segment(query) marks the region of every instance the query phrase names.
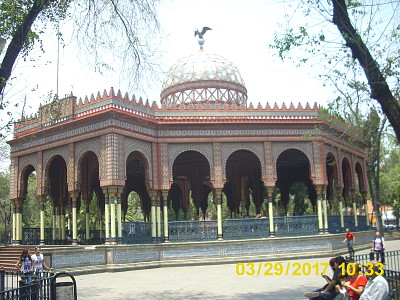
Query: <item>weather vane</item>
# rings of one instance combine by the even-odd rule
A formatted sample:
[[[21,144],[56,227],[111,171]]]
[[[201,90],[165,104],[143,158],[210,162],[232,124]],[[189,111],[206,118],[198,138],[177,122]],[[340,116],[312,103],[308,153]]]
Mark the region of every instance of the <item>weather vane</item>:
[[[197,34],[199,37],[199,38],[198,42],[200,46],[200,50],[202,51],[203,49],[203,45],[205,41],[204,41],[203,37],[207,30],[212,30],[211,28],[207,27],[203,27],[202,31],[200,32],[197,28],[195,32],[195,38]]]

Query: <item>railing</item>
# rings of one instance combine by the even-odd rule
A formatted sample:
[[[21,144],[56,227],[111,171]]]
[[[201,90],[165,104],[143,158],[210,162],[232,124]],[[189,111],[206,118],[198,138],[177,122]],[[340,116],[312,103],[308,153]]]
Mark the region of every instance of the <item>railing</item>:
[[[43,272],[43,278],[39,279],[36,275],[32,275],[32,281],[28,282],[24,276],[19,274],[19,272],[12,271],[8,271],[0,270],[0,300],[23,300],[50,299],[50,281],[54,274]]]
[[[386,251],[384,252],[385,264],[385,270],[397,271],[400,272],[400,260],[399,262],[400,256],[400,250],[395,250],[397,251]],[[364,265],[369,262],[370,262],[372,257],[370,257],[370,254],[364,254],[362,255],[355,255],[354,257],[354,261],[362,265]],[[375,256],[372,260],[373,260],[377,259],[376,258]]]
[[[26,245],[38,245],[40,242],[40,228],[23,228],[22,233],[22,243]],[[45,243],[47,244],[51,244],[52,242],[52,228],[45,228]]]
[[[399,262],[400,254],[400,249],[395,251],[388,251],[384,253],[385,262],[384,265],[384,273],[383,275],[388,282],[389,286],[390,293],[394,294],[390,299],[400,299],[400,260]],[[370,254],[365,254],[363,255],[358,255],[354,256],[354,261],[364,266],[366,264],[372,260],[375,260],[375,257],[370,257]]]
[[[400,299],[400,272],[396,271],[389,270],[385,270],[384,275],[383,275],[387,281],[389,285],[389,289],[390,293],[395,293],[392,298],[388,298],[391,299]]]
[[[250,239],[265,238],[269,237],[269,218],[256,218],[254,219],[229,219],[223,220],[222,224],[223,230],[223,238],[227,240]]]
[[[169,240],[177,242],[194,241],[208,241],[217,239],[217,220],[210,220],[208,221],[179,221],[169,222]],[[228,219],[222,220],[223,234],[223,238],[228,240],[268,238],[270,234],[269,229],[269,218],[251,218],[247,219]],[[279,237],[285,237],[315,235],[319,232],[317,216],[313,215],[311,216],[301,216],[279,217],[274,217],[274,225],[275,235]],[[122,242],[126,244],[141,244],[152,243],[151,230],[151,222],[122,222]],[[32,245],[37,245],[40,241],[40,228],[23,228],[23,244]],[[86,230],[82,229],[77,232],[83,244],[100,244],[104,242],[100,237],[101,235],[99,230],[90,230],[90,236],[88,240],[86,237]],[[328,216],[329,233],[338,233],[344,231],[340,226],[340,216]],[[52,240],[52,228],[45,228],[45,244],[66,244],[66,239],[55,241]],[[345,227],[355,232],[354,220],[354,216],[344,216]],[[367,230],[366,221],[364,216],[358,216],[358,230]],[[164,234],[163,225],[161,222],[161,233]]]
[[[329,230],[328,228],[329,233],[337,233],[344,232],[345,227],[350,229],[350,231],[363,231],[368,230],[368,227],[366,221],[366,217],[364,216],[357,216],[358,226],[356,229],[355,223],[354,216],[343,216],[344,218],[344,226],[342,229],[341,225],[340,216],[338,215],[329,215],[328,218]]]
[[[122,222],[122,234],[123,238],[122,239],[124,244],[141,244],[152,243],[151,227],[151,223],[149,222]]]
[[[283,237],[298,236],[302,236],[315,235],[319,233],[318,220],[318,216],[293,216],[289,217],[275,217],[274,220],[275,232],[276,236]]]
[[[217,239],[217,220],[212,220],[210,221],[183,221],[169,222],[169,240],[173,242],[200,241],[211,241]]]

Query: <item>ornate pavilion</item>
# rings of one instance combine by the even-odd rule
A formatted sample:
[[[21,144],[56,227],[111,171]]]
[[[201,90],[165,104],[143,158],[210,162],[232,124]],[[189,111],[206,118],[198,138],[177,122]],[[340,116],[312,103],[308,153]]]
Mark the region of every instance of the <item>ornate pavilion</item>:
[[[207,240],[237,238],[233,231],[243,231],[246,224],[233,225],[240,209],[244,217],[248,217],[249,205],[253,202],[257,213],[266,212],[268,218],[250,219],[250,230],[244,232],[250,237],[289,236],[289,231],[296,235],[327,233],[331,227],[360,226],[369,222],[366,218],[357,216],[357,210],[363,207],[367,191],[365,159],[365,146],[357,133],[338,121],[330,118],[316,105],[254,105],[248,102],[246,87],[238,69],[229,61],[218,55],[200,51],[177,62],[170,70],[164,82],[161,94],[161,104],[144,102],[112,89],[83,99],[70,96],[39,108],[37,116],[15,124],[13,140],[9,141],[11,149],[10,199],[13,205],[13,240],[16,245],[28,242],[22,227],[22,212],[27,192],[28,176],[36,171],[36,192],[40,207],[40,229],[36,232],[42,244],[64,239],[70,229],[74,243],[78,240],[77,216],[81,207],[86,207],[86,240],[90,237],[89,204],[95,194],[100,212],[99,221],[100,236],[106,244],[122,243],[127,234],[131,234],[140,226],[124,225],[124,216],[128,208],[127,199],[130,192],[134,191],[140,196],[140,203],[150,241],[177,241],[176,236],[183,233],[207,236]],[[287,206],[290,200],[289,189],[295,182],[301,182],[306,186],[309,198],[316,214],[303,219],[283,218],[274,215],[274,198],[278,187],[282,205]],[[200,220],[179,224],[168,219],[168,210],[186,213],[192,200]],[[45,208],[50,202],[53,209],[51,230],[45,228]],[[210,204],[216,206],[217,220],[204,220]],[[331,223],[328,213],[334,203],[338,204],[340,214]],[[222,205],[226,205],[233,216],[231,220],[222,219]],[[352,207],[353,216],[344,216],[343,207]],[[362,195],[361,201],[355,197],[357,193]]]

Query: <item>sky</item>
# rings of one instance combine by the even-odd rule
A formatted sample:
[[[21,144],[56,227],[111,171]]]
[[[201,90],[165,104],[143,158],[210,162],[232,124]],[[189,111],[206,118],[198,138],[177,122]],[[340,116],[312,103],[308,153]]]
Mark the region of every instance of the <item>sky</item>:
[[[274,32],[281,29],[285,14],[292,14],[294,9],[289,5],[292,1],[260,0],[170,0],[161,2],[157,9],[160,23],[160,41],[156,41],[161,55],[156,58],[163,71],[159,78],[165,78],[169,68],[182,57],[196,53],[199,47],[193,31],[197,28],[201,29],[204,25],[213,29],[205,34],[204,50],[224,57],[237,67],[245,83],[248,93],[248,103],[274,104],[307,103],[324,105],[335,96],[332,88],[324,87],[322,81],[318,78],[319,70],[305,65],[298,67],[290,60],[282,62],[276,55],[276,50],[270,49],[269,45],[273,43]],[[160,103],[162,80],[152,82],[150,87],[140,92],[117,70],[97,73],[79,49],[77,42],[69,37],[67,32],[65,36],[65,46],[60,48],[59,85],[59,96],[72,93],[79,98],[113,88],[139,97]],[[46,53],[42,53],[38,48],[31,52],[31,57],[35,57],[35,61],[19,59],[13,73],[14,79],[7,90],[6,99],[13,104],[20,102],[26,97],[27,103],[24,114],[37,113],[40,104],[46,100],[49,92],[56,90],[57,37],[50,29],[43,40]],[[292,23],[306,23],[300,12],[292,16]],[[15,108],[14,115],[16,119],[22,108]],[[69,27],[65,24],[64,29]]]

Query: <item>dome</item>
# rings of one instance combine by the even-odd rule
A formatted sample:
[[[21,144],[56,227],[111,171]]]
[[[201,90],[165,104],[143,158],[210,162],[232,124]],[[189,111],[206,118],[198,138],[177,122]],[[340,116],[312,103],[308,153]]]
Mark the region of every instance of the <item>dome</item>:
[[[176,64],[171,67],[163,84],[161,95],[161,103],[169,107],[174,104],[205,103],[235,103],[238,105],[246,104],[247,100],[247,91],[245,87],[244,82],[237,68],[229,61],[219,55],[204,52],[201,51],[196,54],[182,58]]]

